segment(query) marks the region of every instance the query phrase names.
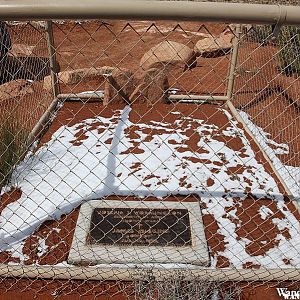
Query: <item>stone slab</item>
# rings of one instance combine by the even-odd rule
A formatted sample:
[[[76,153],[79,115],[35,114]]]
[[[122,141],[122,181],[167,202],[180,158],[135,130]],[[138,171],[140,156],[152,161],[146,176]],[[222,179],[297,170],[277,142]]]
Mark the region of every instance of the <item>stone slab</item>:
[[[168,264],[185,263],[205,266],[209,266],[209,256],[204,231],[200,207],[198,202],[186,202],[182,203],[162,201],[129,201],[107,200],[93,200],[83,204],[81,207],[68,259],[68,263],[79,265],[93,265],[107,263],[133,264],[153,263]]]

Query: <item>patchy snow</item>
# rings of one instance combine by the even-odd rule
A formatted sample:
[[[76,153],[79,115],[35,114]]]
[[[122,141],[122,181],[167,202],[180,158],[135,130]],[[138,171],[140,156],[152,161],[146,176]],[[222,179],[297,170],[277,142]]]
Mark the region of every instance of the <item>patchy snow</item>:
[[[62,230],[58,228],[53,228],[46,236],[42,238],[43,237],[38,237],[38,241],[37,254],[38,257],[41,257],[46,254],[49,250],[53,250],[53,248],[56,248],[61,242],[55,245],[50,248],[46,243],[47,240],[52,233],[54,231],[58,233]]]
[[[44,255],[46,253],[47,253],[49,247],[50,246],[46,245],[46,238],[39,238],[38,243],[38,249],[37,247],[38,252],[37,253],[38,257],[40,257]]]
[[[254,124],[251,120],[248,114],[240,110],[239,113],[250,130],[256,138],[258,142],[263,149],[269,157],[281,177],[284,181],[294,197],[300,202],[300,167],[293,167],[284,165],[276,155],[281,154],[286,154],[289,150],[288,145],[284,144],[279,144],[269,138],[270,134],[264,131],[264,129]]]
[[[13,245],[12,246],[10,250],[11,254],[12,257],[20,260],[20,262],[24,262],[24,261],[29,259],[29,257],[25,254],[23,253],[23,249],[25,242],[23,241],[24,242],[17,243]]]
[[[134,123],[130,120],[130,107],[125,107],[123,111],[116,111],[111,118],[99,116],[82,121],[72,126],[61,126],[53,135],[51,140],[25,159],[15,170],[13,177],[23,194],[19,200],[8,205],[2,212],[0,218],[0,250],[11,249],[31,234],[47,219],[59,219],[62,214],[67,214],[84,201],[103,197],[107,195],[134,195],[138,197],[153,196],[160,198],[173,194],[180,195],[197,194],[206,206],[202,213],[213,215],[219,227],[219,233],[225,237],[226,249],[218,254],[228,258],[233,267],[242,267],[243,262],[252,262],[267,267],[286,267],[282,260],[287,251],[294,260],[294,265],[300,265],[300,258],[296,249],[300,242],[299,230],[295,228],[300,224],[291,212],[287,209],[275,180],[265,169],[263,164],[258,161],[243,130],[227,111],[220,109],[220,113],[227,117],[229,124],[226,128],[220,128],[214,124],[195,118],[183,116],[181,112],[172,112],[177,118],[175,123],[164,122]],[[274,226],[287,227],[291,236],[289,240],[278,234],[279,245],[269,250],[267,254],[253,257],[244,249],[251,242],[246,239],[238,239],[236,232],[238,221],[235,210],[231,210],[227,217],[225,209],[234,206],[234,197],[239,197],[242,202],[248,192],[257,196],[276,200],[278,208],[285,216],[284,225],[274,222]],[[242,145],[238,151],[222,141],[220,137],[237,138]],[[191,139],[197,140],[197,150],[193,151],[185,144]],[[45,243],[40,240],[40,254],[47,250]],[[263,208],[260,213],[267,216],[270,212]],[[240,171],[230,172],[231,167]],[[85,136],[79,139],[83,131]],[[212,267],[216,266],[214,258]],[[193,136],[189,135],[192,128]]]
[[[80,92],[79,95],[92,95],[92,96],[94,95],[98,97],[104,97],[104,91],[102,90],[97,90],[95,91],[88,91]]]
[[[6,193],[9,193],[11,191],[12,187],[10,186],[4,186],[4,187],[0,189],[0,196],[2,196]]]
[[[264,220],[268,218],[268,217],[273,215],[273,211],[271,209],[264,205],[262,205],[259,210],[259,213],[262,219]]]
[[[226,208],[233,206],[233,199],[227,196],[226,199],[215,197],[210,197],[210,201],[206,201],[202,198],[208,206],[207,209],[202,210],[203,214],[208,213],[213,214],[218,223],[219,227],[218,233],[224,236],[226,247],[224,251],[220,251],[218,255],[228,258],[231,266],[237,268],[242,268],[245,262],[256,264],[268,268],[286,268],[300,265],[299,249],[300,245],[299,221],[296,218],[288,209],[284,201],[280,200],[276,202],[278,210],[284,214],[284,219],[273,219],[274,227],[276,226],[280,230],[287,228],[291,237],[288,239],[281,234],[278,234],[276,238],[279,242],[279,245],[270,249],[263,255],[253,256],[246,252],[246,247],[251,241],[247,239],[238,237],[236,230],[238,228],[238,224],[236,224],[226,217]],[[293,261],[293,265],[288,266],[284,263],[283,259],[289,259]],[[217,263],[217,259],[213,259],[211,267],[216,267]],[[262,206],[265,213],[272,213],[263,206]]]

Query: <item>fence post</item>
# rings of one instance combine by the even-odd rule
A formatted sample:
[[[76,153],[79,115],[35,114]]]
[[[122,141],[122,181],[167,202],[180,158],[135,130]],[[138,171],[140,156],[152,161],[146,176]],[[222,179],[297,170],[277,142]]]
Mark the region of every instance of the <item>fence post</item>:
[[[58,66],[56,58],[56,49],[55,49],[53,33],[52,21],[50,20],[51,21],[46,21],[46,25],[47,43],[49,56],[50,66],[51,78],[52,86],[54,97],[58,97],[56,96],[60,93],[59,86],[57,72],[57,68]]]
[[[230,66],[228,78],[227,97],[230,102],[233,94],[234,83],[236,75],[236,69],[238,57],[240,40],[241,32],[242,27],[241,24],[237,24],[236,26],[235,35],[233,39],[233,49],[230,61]]]

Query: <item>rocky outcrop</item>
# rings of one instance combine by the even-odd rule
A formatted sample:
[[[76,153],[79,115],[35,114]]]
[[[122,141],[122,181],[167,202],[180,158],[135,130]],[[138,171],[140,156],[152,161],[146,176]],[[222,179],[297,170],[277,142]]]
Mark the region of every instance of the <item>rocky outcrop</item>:
[[[147,70],[153,68],[158,68],[162,69],[169,65],[180,64],[185,69],[192,68],[195,64],[195,55],[194,51],[187,46],[183,44],[177,42],[171,41],[164,41],[153,47],[147,52],[145,53],[140,62],[140,66],[143,70]]]

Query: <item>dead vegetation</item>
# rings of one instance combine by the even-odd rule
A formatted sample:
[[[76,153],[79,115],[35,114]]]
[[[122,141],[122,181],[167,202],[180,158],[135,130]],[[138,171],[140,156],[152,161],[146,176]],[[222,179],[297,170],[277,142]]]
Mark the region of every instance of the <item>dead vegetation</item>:
[[[233,283],[213,281],[208,278],[203,278],[199,279],[195,278],[191,281],[184,280],[184,278],[179,275],[175,275],[171,277],[163,280],[157,280],[153,277],[149,276],[147,280],[143,281],[135,281],[135,300],[153,300],[151,299],[161,300],[215,300],[219,299],[234,300],[240,299],[241,289],[234,284]]]
[[[6,121],[8,122],[3,123],[0,129],[0,189],[8,183],[12,172],[17,163],[20,161],[26,151],[26,147],[28,135],[28,131],[24,130],[18,122],[10,122]]]

